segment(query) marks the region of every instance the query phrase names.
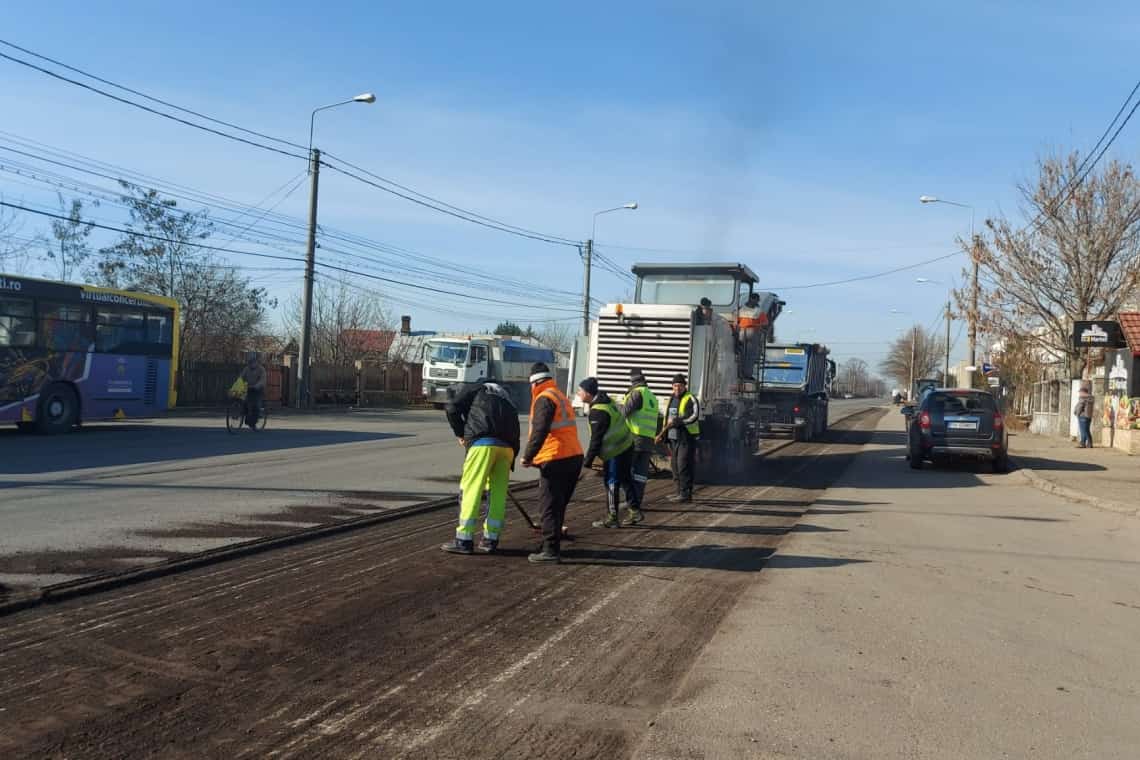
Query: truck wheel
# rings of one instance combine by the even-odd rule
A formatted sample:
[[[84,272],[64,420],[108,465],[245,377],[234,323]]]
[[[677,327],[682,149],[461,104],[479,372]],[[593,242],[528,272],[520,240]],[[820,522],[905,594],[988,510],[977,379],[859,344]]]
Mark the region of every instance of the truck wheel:
[[[41,392],[36,422],[37,431],[44,434],[54,434],[68,431],[77,424],[79,416],[79,405],[77,396],[70,386],[62,383],[53,383]]]

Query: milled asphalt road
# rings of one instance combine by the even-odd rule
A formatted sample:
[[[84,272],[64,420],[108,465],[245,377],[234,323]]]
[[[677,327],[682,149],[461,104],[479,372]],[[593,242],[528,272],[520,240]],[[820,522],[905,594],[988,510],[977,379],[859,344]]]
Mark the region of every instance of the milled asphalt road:
[[[439,410],[379,410],[348,413],[273,416],[264,432],[232,436],[226,433],[222,415],[180,416],[145,422],[88,425],[73,434],[51,437],[25,435],[10,429],[0,430],[0,584],[41,585],[241,541],[265,535],[456,494],[463,454]],[[867,406],[867,401],[833,401],[834,417]],[[535,472],[519,468],[512,477],[516,482],[534,479]],[[579,429],[585,439],[584,419]]]
[[[807,513],[723,622],[634,756],[642,758],[934,758],[1135,759],[1140,750],[1140,520],[1047,496],[1029,486],[1021,474],[993,475],[972,465],[911,471],[903,459],[904,441],[896,414],[886,414],[849,470]],[[781,559],[806,556],[822,559],[813,565]],[[828,444],[838,454],[843,444]]]

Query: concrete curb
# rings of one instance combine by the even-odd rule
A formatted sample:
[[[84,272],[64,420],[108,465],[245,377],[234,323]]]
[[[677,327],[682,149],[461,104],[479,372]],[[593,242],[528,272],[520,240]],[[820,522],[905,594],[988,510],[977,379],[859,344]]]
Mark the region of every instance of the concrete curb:
[[[1079,491],[1056,483],[1044,477],[1032,469],[1021,467],[1016,457],[1012,457],[1012,461],[1017,465],[1017,471],[1025,475],[1027,481],[1034,487],[1042,492],[1061,497],[1067,500],[1088,505],[1100,510],[1112,512],[1129,516],[1137,516],[1140,512],[1140,507],[1132,506],[1086,494]]]

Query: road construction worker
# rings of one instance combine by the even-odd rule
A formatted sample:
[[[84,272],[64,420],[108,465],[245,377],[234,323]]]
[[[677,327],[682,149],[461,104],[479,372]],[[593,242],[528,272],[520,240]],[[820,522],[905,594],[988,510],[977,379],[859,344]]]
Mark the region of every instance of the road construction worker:
[[[639,523],[642,519],[632,478],[633,434],[613,400],[600,388],[596,378],[588,377],[579,384],[578,399],[590,406],[589,423],[591,434],[590,442],[585,455],[584,468],[591,468],[595,459],[600,456],[605,480],[607,501],[607,513],[604,519],[593,523],[593,527],[620,528],[619,512],[621,497],[621,490],[625,491],[628,507],[625,520],[631,525]]]
[[[751,293],[744,306],[740,307],[737,324],[738,328],[738,334],[741,350],[741,377],[748,379],[755,379],[756,362],[759,358],[763,328],[766,322],[767,316],[760,306],[760,295],[756,293]]]
[[[648,387],[646,379],[642,371],[636,368],[630,370],[631,387],[621,404],[621,411],[634,437],[634,443],[631,467],[631,475],[634,485],[634,498],[630,498],[630,507],[639,511],[644,511],[644,494],[648,478],[650,462],[655,446],[655,438],[658,432],[660,409],[658,399]]]
[[[668,439],[671,455],[671,461],[676,492],[670,501],[686,503],[691,501],[695,474],[696,449],[700,431],[699,424],[699,402],[688,391],[686,378],[682,373],[673,377],[673,393],[667,408],[665,426],[658,438]]]
[[[446,415],[453,432],[467,451],[461,477],[460,516],[454,540],[441,546],[444,551],[457,554],[492,553],[496,550],[505,520],[507,492],[510,474],[520,447],[520,430],[518,412],[512,401],[508,390],[493,380],[481,380],[463,387],[446,405]],[[485,492],[489,494],[487,512],[482,528],[482,538],[478,546],[473,545],[482,500]]]
[[[578,437],[575,413],[570,401],[557,387],[550,369],[545,363],[540,362],[532,365],[530,379],[532,391],[532,403],[530,413],[530,431],[522,462],[525,467],[537,467],[540,471],[538,498],[542,511],[541,523],[543,543],[539,550],[527,557],[531,563],[560,563],[560,546],[566,509],[572,497],[582,469],[583,453]]]

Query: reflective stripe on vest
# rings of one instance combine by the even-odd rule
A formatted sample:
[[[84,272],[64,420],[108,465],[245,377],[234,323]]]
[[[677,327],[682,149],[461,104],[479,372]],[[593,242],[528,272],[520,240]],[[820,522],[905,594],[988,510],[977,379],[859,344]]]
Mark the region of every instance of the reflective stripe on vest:
[[[554,404],[555,410],[547,436],[539,452],[533,459],[534,464],[541,464],[559,459],[581,456],[583,452],[578,437],[574,411],[568,398],[550,382],[549,386],[533,396],[531,410],[531,425],[533,425],[536,404],[539,398],[545,397]]]
[[[688,413],[687,406],[693,402],[693,398],[690,392],[686,392],[681,398],[675,414],[670,405],[670,415],[668,420],[671,424],[676,417],[685,418]],[[691,436],[698,436],[700,432],[699,420],[684,426]]]
[[[659,404],[657,398],[646,386],[638,386],[631,392],[640,392],[642,399],[641,407],[630,416],[628,423],[633,435],[649,438],[655,438],[658,432]]]
[[[738,321],[739,328],[747,328],[763,326],[767,321],[767,317],[759,307],[753,307],[745,306],[740,309]]]
[[[611,401],[606,403],[593,405],[593,407],[605,411],[609,417],[609,425],[603,439],[601,451],[602,460],[609,460],[623,453],[633,445],[633,435],[624,418],[614,403]]]

